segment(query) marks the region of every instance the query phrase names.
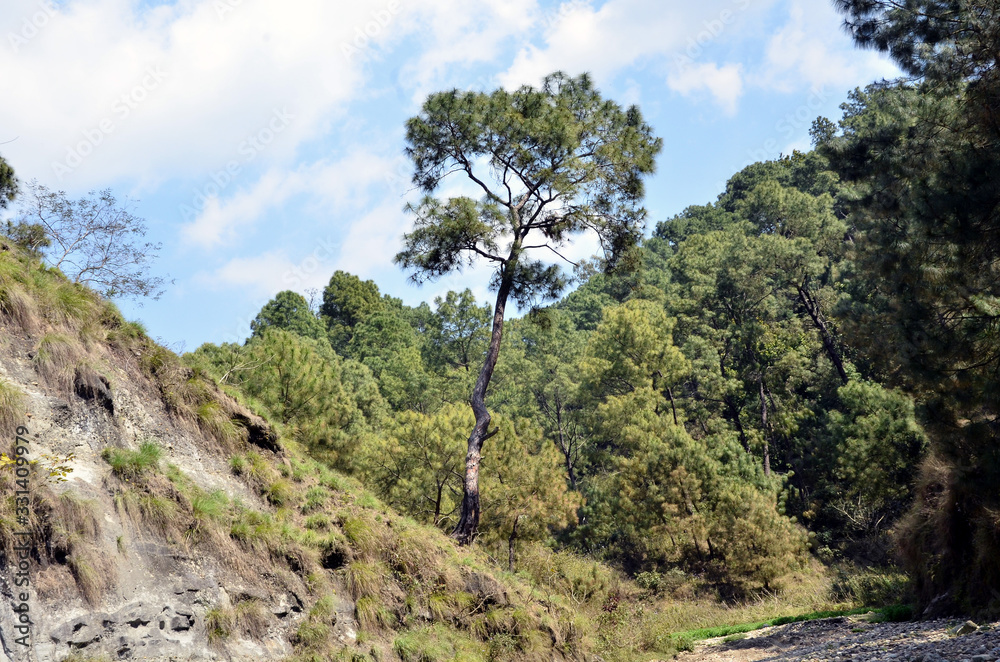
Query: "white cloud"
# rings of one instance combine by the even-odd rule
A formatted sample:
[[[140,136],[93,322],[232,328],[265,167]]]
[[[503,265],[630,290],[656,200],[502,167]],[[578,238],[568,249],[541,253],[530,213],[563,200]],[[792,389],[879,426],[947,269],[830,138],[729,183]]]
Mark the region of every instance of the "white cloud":
[[[403,213],[399,206],[390,201],[375,208],[350,225],[343,237],[343,249],[336,261],[336,268],[356,274],[363,278],[371,278],[379,272],[397,268],[392,264],[392,259],[402,246],[402,236],[410,227],[412,220]]]
[[[307,194],[313,205],[336,210],[340,213],[355,212],[363,208],[371,201],[374,187],[380,192],[386,190],[387,178],[393,178],[396,172],[394,160],[358,150],[337,161],[321,161],[311,164],[305,164],[293,171],[273,169],[264,174],[249,188],[239,190],[225,199],[213,194],[219,190],[215,179],[209,177],[189,205],[181,210],[199,209],[198,216],[182,227],[181,234],[186,241],[208,249],[237,239],[237,232],[253,226],[272,209],[280,207],[296,196]]]
[[[219,196],[210,196],[206,198],[199,216],[181,229],[182,236],[185,240],[204,247],[213,247],[231,240],[235,237],[237,230],[252,224],[271,207],[282,203],[294,192],[289,177],[273,171],[265,174],[251,189],[239,192],[225,201],[220,201]],[[191,202],[199,207],[200,200],[196,199]]]
[[[541,14],[537,0],[481,0],[473,4],[460,0],[438,0],[420,5],[412,17],[414,31],[422,35],[422,51],[401,71],[401,77],[412,90],[414,103],[420,104],[429,92],[450,86],[451,76],[456,65],[467,68],[475,64],[495,62],[510,39],[523,38],[532,33],[533,26]],[[483,79],[478,86],[484,89],[494,86],[492,80]]]
[[[843,18],[830,3],[811,0],[789,0],[789,20],[767,42],[765,66],[753,82],[759,86],[784,92],[792,91],[804,85],[814,90],[833,89],[840,93],[857,84],[858,80],[871,80],[899,76],[899,71],[886,57],[871,51],[860,51],[840,28]]]
[[[557,14],[552,18],[544,39],[544,46],[529,44],[521,49],[510,68],[501,77],[501,82],[510,87],[525,83],[536,84],[545,75],[558,69],[575,74],[584,71],[592,72],[600,82],[625,67],[641,63],[647,59],[678,55],[687,50],[695,50],[695,57],[709,44],[733,39],[739,33],[738,24],[750,14],[758,15],[777,0],[707,0],[697,3],[666,3],[656,0],[609,0],[597,8],[588,3],[576,1],[564,3]]]
[[[246,294],[259,297],[269,297],[284,289],[283,283],[287,280],[286,276],[292,273],[298,265],[290,260],[283,250],[274,250],[254,256],[233,258],[214,272],[201,274],[195,279],[215,290],[239,287]]]
[[[732,115],[736,113],[738,101],[743,92],[742,67],[736,64],[727,64],[721,67],[715,63],[702,63],[681,67],[669,74],[667,80],[669,87],[685,96],[690,96],[699,91],[706,90],[721,105],[727,114]]]
[[[354,221],[326,234],[320,233],[301,247],[309,251],[292,261],[285,248],[274,249],[249,257],[235,257],[211,272],[203,272],[196,277],[199,282],[210,285],[215,290],[231,288],[248,289],[250,294],[270,297],[286,288],[302,292],[314,287],[320,288],[325,285],[331,272],[340,269],[367,279],[396,269],[391,260],[401,247],[402,236],[411,222],[396,205],[386,202],[361,215]]]
[[[15,47],[0,43],[0,66],[7,90],[18,90],[0,108],[0,124],[9,138],[21,137],[4,148],[4,155],[25,176],[53,182],[77,190],[123,178],[155,181],[209,170],[233,157],[245,139],[265,128],[275,108],[286,108],[295,118],[268,150],[267,159],[277,162],[291,157],[298,145],[314,136],[361,91],[364,81],[363,57],[347,58],[342,51],[368,29],[368,46],[376,48],[398,38],[402,20],[391,14],[383,27],[375,20],[390,4],[388,0],[361,0],[347,4],[313,0],[278,3],[261,0],[184,0],[149,11],[131,0],[70,0],[59,7],[36,34]],[[15,0],[0,7],[0,25],[17,27],[40,6],[33,1]],[[161,73],[151,79],[150,68]]]

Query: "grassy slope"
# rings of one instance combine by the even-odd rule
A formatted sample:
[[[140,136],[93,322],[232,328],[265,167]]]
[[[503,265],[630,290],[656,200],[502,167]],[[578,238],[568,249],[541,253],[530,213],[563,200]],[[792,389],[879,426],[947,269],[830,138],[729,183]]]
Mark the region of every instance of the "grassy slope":
[[[35,371],[51,386],[68,387],[79,374],[110,374],[112,365],[148,382],[177,424],[214,441],[219,453],[229,457],[232,471],[254,489],[267,505],[255,507],[234,501],[222,492],[207,493],[178,469],[163,462],[155,445],[107,453],[109,484],[120,512],[172,543],[213,554],[235,572],[254,579],[264,567],[309,589],[308,615],[295,633],[296,659],[513,660],[585,659],[598,652],[607,660],[632,660],[672,653],[687,642],[672,633],[856,605],[831,602],[828,576],[819,564],[785,579],[785,592],[736,606],[720,604],[709,589],[688,576],[656,594],[639,588],[613,570],[590,560],[536,546],[523,553],[517,574],[502,571],[476,548],[459,548],[438,530],[419,524],[388,509],[356,482],[309,458],[293,439],[281,439],[276,453],[252,443],[246,420],[260,420],[211,380],[184,367],[176,355],[152,341],[139,324],[126,322],[114,305],[11,247],[0,251],[0,324],[35,339]],[[69,494],[57,498],[52,493],[36,495],[37,528],[64,550],[81,593],[95,602],[106,588],[100,558],[87,543],[93,534],[95,516]],[[213,638],[221,642],[232,636],[259,637],[269,617],[262,605],[249,600],[208,614]],[[360,628],[357,645],[343,649],[336,639],[332,622],[337,590],[350,592]],[[21,417],[16,387],[0,382],[0,426],[8,426]],[[10,520],[12,503],[0,502],[0,522]],[[0,471],[0,483],[11,478]]]

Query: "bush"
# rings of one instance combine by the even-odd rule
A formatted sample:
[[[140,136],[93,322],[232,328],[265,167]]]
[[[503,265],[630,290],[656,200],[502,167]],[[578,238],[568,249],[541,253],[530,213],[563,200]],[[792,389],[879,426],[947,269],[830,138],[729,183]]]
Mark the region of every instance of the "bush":
[[[768,493],[755,490],[751,487],[734,485],[732,489],[721,493],[709,534],[714,544],[713,551],[720,558],[715,570],[722,582],[743,588],[759,585],[768,590],[775,579],[801,566],[805,558],[806,532],[776,510],[773,497]]]
[[[223,409],[219,402],[212,399],[198,406],[196,413],[199,423],[204,430],[218,441],[226,449],[232,449],[241,441],[245,439],[246,433],[244,429],[235,423]]]
[[[267,489],[265,494],[269,502],[273,505],[280,507],[288,504],[294,496],[294,492],[288,480],[280,479],[273,482]]]
[[[219,522],[225,519],[229,503],[228,498],[224,492],[219,489],[210,493],[206,493],[200,492],[191,497],[191,503],[192,513],[197,520],[204,521],[212,521]]]

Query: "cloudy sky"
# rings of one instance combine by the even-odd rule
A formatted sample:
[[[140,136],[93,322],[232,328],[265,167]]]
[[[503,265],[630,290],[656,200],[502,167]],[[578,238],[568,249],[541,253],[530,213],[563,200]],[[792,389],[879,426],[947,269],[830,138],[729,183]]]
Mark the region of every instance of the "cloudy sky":
[[[485,90],[535,83],[554,70],[591,73],[603,94],[623,104],[637,103],[664,143],[656,174],[647,184],[651,226],[691,205],[714,201],[729,175],[748,163],[809,147],[808,128],[817,115],[838,118],[848,90],[898,73],[883,57],[854,48],[829,0],[568,0],[351,0],[4,0],[0,9],[0,151],[24,182],[31,179],[75,197],[110,187],[119,198],[130,197],[163,248],[156,269],[176,279],[160,300],[122,308],[173,348],[191,350],[206,341],[242,340],[258,308],[279,290],[321,288],[337,268],[376,280],[382,290],[413,304],[468,285],[485,298],[486,274],[474,271],[417,289],[391,261],[411,220],[401,210],[413,193],[403,149],[404,124],[430,92],[454,88]],[[594,247],[580,241],[573,254],[586,257]]]

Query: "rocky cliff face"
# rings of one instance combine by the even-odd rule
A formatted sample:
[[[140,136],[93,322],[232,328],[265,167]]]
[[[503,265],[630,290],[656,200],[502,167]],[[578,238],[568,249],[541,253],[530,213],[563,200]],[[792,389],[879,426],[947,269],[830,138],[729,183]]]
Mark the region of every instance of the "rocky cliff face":
[[[144,490],[134,489],[139,479],[116,476],[107,458],[110,449],[133,450],[150,443],[162,450],[158,465],[190,481],[200,494],[222,494],[254,511],[270,509],[229,467],[228,454],[215,438],[169,412],[154,382],[139,371],[137,363],[104,351],[97,380],[68,365],[74,379],[45,379],[39,375],[37,358],[41,337],[21,335],[9,324],[0,326],[0,378],[23,393],[21,432],[32,459],[41,460],[28,476],[33,539],[14,538],[30,549],[28,608],[31,624],[27,648],[19,630],[22,587],[17,587],[17,552],[8,555],[0,574],[4,599],[0,605],[0,643],[6,659],[61,660],[73,655],[117,659],[280,659],[293,652],[289,640],[302,617],[308,591],[295,574],[258,566],[244,569],[222,558],[209,546],[196,544],[186,508],[158,506],[177,521],[157,523],[142,500],[166,498],[182,503],[186,497],[161,475],[144,478]],[[256,605],[254,638],[237,631],[223,640],[214,619],[241,604]],[[265,424],[222,393],[213,396],[240,415],[270,449],[256,449],[281,463]],[[64,482],[56,482],[46,474],[46,455],[72,459],[63,463],[72,469]],[[343,634],[352,636],[354,605],[345,600],[336,609]],[[19,487],[11,464],[0,498],[9,499]],[[4,538],[27,528],[15,517],[3,520]],[[9,431],[2,447],[9,448],[17,441]]]

